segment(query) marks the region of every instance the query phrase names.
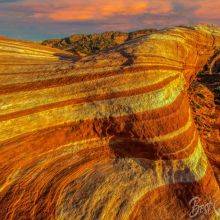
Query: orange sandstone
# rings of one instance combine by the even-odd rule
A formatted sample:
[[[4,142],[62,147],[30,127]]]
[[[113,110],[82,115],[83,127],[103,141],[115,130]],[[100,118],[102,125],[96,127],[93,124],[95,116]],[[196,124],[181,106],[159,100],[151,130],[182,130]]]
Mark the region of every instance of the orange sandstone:
[[[187,90],[195,76],[215,53],[220,44],[220,29],[206,26],[197,26],[193,28],[178,27],[130,41],[112,50],[86,57],[74,62],[67,59],[70,55],[61,51],[23,42],[0,39],[0,102],[0,219],[188,219],[191,208],[188,202],[195,196],[199,196],[204,203],[210,200],[216,206],[204,217],[211,218],[218,217],[220,204],[220,190],[206,152],[204,140],[196,127]]]

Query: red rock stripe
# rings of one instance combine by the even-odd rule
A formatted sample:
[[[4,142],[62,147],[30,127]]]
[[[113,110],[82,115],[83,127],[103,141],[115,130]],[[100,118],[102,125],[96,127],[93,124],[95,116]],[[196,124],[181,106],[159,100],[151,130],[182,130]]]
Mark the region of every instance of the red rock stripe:
[[[49,109],[58,108],[70,105],[74,105],[79,104],[105,100],[110,99],[123,97],[132,96],[136,95],[150,92],[162,88],[167,84],[179,77],[177,76],[173,76],[175,77],[170,77],[159,83],[145,87],[136,89],[108,94],[102,94],[94,96],[89,96],[84,98],[72,99],[59,102],[36,107],[35,108],[27,109],[21,111],[10,113],[11,114],[0,115],[0,121],[3,121],[31,114],[38,112],[44,111]]]
[[[134,75],[138,71],[156,70],[170,70],[174,71],[175,70],[179,71],[182,69],[178,68],[170,67],[166,67],[162,66],[161,68],[157,66],[150,66],[148,67],[135,67],[123,69],[115,71],[108,71],[97,73],[89,74],[78,75],[72,76],[68,76],[52,79],[37,81],[35,82],[21,83],[6,85],[1,86],[0,89],[0,94],[5,94],[12,93],[20,91],[27,91],[43,89],[47,88],[56,87],[72,84],[80,82],[90,81],[92,80],[99,79],[112,76],[119,74],[134,73]],[[77,72],[77,68],[70,71]]]
[[[193,124],[188,130],[173,138],[165,141],[158,142],[152,143],[148,143],[142,140],[138,141],[132,141],[132,139],[127,138],[113,137],[109,144],[111,149],[113,149],[114,153],[117,157],[123,158],[147,158],[153,160],[163,159],[164,160],[179,159],[183,159],[187,157],[193,153],[198,143],[198,135],[195,131],[195,127]]]
[[[135,114],[135,115],[126,116],[107,119],[102,119],[86,120],[82,122],[75,122],[52,127],[34,132],[23,134],[17,137],[8,140],[0,144],[1,150],[0,161],[6,161],[14,154],[22,155],[27,153],[30,155],[40,154],[51,149],[55,149],[60,146],[73,142],[94,138],[109,137],[128,138],[128,139],[133,137],[147,140],[147,138],[153,138],[157,135],[163,135],[172,132],[185,125],[188,119],[188,111],[186,111],[186,116],[182,118],[181,106],[186,106],[181,96],[178,101],[177,99],[174,105],[164,107],[163,110],[170,111],[168,115],[157,115],[157,121],[149,118],[149,112]],[[149,145],[155,153],[155,156],[158,152],[163,153],[157,156],[166,157],[166,153],[170,153],[185,147],[188,143],[189,138],[191,138],[194,130],[194,125],[192,125],[189,130],[168,141],[161,142],[157,148],[157,143]],[[158,126],[154,126],[155,130],[160,124],[164,124],[162,130],[151,133],[153,130],[147,129],[153,125],[158,124]],[[176,123],[175,126],[167,126],[166,122],[175,120],[178,116],[181,120]],[[146,136],[142,136],[143,132],[138,133],[137,127],[146,129]],[[164,147],[162,151],[160,152],[161,148],[164,144],[167,148]],[[180,145],[181,139],[184,139],[183,144]],[[180,156],[185,155],[185,152],[181,152]],[[179,157],[179,154],[172,156],[175,157]],[[135,132],[131,132],[133,127]],[[187,132],[192,132],[191,136]],[[132,123],[128,123],[129,121],[133,121]]]
[[[92,168],[101,161],[105,163],[105,160],[111,156],[111,152],[107,149],[101,147],[97,149],[87,150],[86,152],[82,151],[76,154],[74,158],[72,154],[62,156],[57,159],[49,161],[44,165],[43,169],[37,171],[38,174],[35,178],[34,173],[26,172],[23,177],[18,179],[17,183],[13,185],[9,188],[5,189],[4,193],[0,193],[0,216],[4,216],[4,219],[16,219],[22,216],[26,218],[31,218],[32,214],[39,215],[44,219],[43,216],[47,219],[49,214],[52,218],[56,215],[54,215],[56,204],[58,198],[55,199],[53,195],[49,194],[56,192],[58,188],[60,188],[62,183],[63,184],[70,179],[71,181],[77,178],[77,176],[82,175],[87,169]],[[30,160],[28,165],[25,160],[24,162],[23,167],[27,169],[29,167],[33,169],[33,161]],[[19,195],[20,199],[19,204],[12,209],[7,209],[13,205],[16,205],[16,201],[18,197],[14,195]],[[49,175],[44,176],[42,181],[42,173],[46,170]],[[30,199],[30,194],[33,196]],[[24,206],[20,204],[26,204]],[[50,214],[46,210],[50,211]]]
[[[192,210],[192,206],[189,205],[190,200],[194,197],[199,196],[203,202],[200,204],[206,204],[211,201],[215,206],[215,208],[219,207],[220,203],[220,197],[219,188],[213,176],[213,172],[211,167],[208,167],[205,175],[199,182],[170,184],[171,185],[162,186],[144,195],[140,201],[133,207],[133,211],[129,218],[129,219],[134,220],[145,220],[146,218],[154,220],[161,219],[161,215],[165,219],[171,219],[171,216],[178,216],[179,219],[190,219],[189,214]],[[205,215],[206,219],[209,219],[210,215]],[[210,214],[212,214],[214,210],[212,208]],[[198,218],[203,216],[199,215]],[[175,209],[175,215],[174,211]]]
[[[2,147],[6,144],[7,146],[12,144],[13,145],[28,144],[28,142],[32,143],[32,146],[41,146],[42,143],[45,142],[43,137],[47,136],[50,141],[51,138],[52,143],[57,145],[61,145],[73,140],[75,141],[89,138],[98,137],[99,135],[93,126],[95,126],[93,120],[86,120],[82,122],[78,122],[66,123],[65,124],[51,127],[37,131],[23,134],[14,138],[10,138],[6,141],[0,143],[0,147]],[[167,122],[167,117],[172,114],[176,112],[180,112],[180,109],[186,105],[185,101],[187,100],[187,95],[183,93],[177,97],[177,99],[170,105],[144,113],[144,121],[152,121],[153,124],[155,120],[163,120]],[[102,120],[96,120],[95,124],[102,124]],[[183,119],[186,120],[184,117],[180,117]],[[133,116],[127,116],[130,117],[135,117]],[[181,113],[176,113],[177,115]],[[89,132],[92,131],[92,134]],[[166,125],[166,123],[163,124]],[[44,143],[45,144],[48,142]]]

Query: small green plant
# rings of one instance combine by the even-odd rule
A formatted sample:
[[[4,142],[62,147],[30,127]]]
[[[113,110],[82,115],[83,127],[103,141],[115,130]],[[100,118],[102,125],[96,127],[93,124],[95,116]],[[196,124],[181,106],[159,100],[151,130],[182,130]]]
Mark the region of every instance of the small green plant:
[[[220,93],[220,86],[216,87],[218,88],[214,88],[216,89],[214,90],[216,93]]]
[[[205,72],[201,71],[199,72],[198,72],[197,76],[200,76],[198,77],[203,76],[205,75]]]

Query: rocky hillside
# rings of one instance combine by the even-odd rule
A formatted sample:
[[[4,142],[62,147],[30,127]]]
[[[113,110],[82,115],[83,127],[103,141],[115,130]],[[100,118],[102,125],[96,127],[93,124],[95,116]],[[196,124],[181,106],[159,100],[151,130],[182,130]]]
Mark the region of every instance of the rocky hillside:
[[[42,44],[68,51],[80,57],[81,57],[97,53],[100,51],[108,49],[121,44],[129,40],[131,40],[137,38],[141,36],[148,35],[152,33],[156,33],[158,31],[154,29],[148,29],[146,30],[141,30],[133,32],[128,33],[118,32],[106,32],[99,34],[88,34],[90,35],[78,34],[72,35],[69,37],[62,39],[52,39],[43,41]]]
[[[214,60],[215,69],[218,70],[217,52],[220,47],[220,29],[206,26],[197,26],[193,28],[179,27],[140,37],[111,49],[91,56],[87,56],[77,61],[67,59],[69,53],[38,45],[0,39],[0,155],[0,220],[11,219],[109,219],[135,219],[170,220],[195,218],[196,219],[218,219],[220,214],[219,166],[220,162],[219,137],[219,115],[211,88],[211,82],[196,78],[197,73],[206,70],[208,75],[213,68],[209,65]],[[193,206],[196,198],[202,208],[209,203],[209,209],[196,212]],[[216,81],[215,74],[209,77]]]

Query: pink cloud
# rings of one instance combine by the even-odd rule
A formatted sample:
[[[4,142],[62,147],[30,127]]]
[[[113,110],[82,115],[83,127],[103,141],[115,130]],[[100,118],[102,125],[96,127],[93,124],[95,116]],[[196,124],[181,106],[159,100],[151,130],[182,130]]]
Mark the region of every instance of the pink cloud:
[[[147,5],[146,1],[140,0],[135,1],[114,0],[109,2],[100,0],[98,0],[92,3],[86,4],[77,4],[73,3],[69,5],[66,9],[56,10],[48,15],[48,17],[54,20],[61,21],[81,20],[85,20],[104,19],[102,18],[110,17],[117,14],[124,15],[134,15],[142,13],[147,10]]]
[[[220,1],[215,1],[207,0],[203,0],[205,1],[201,1],[198,5],[199,5],[198,9],[195,12],[195,14],[197,17],[211,19],[220,19]]]
[[[159,13],[161,14],[168,13],[172,10],[172,6],[170,1],[162,0],[115,0],[108,1],[98,0],[65,0],[53,2],[49,0],[41,0],[37,1],[31,0],[24,0],[24,1],[17,3],[12,4],[11,6],[13,9],[26,11],[28,12],[32,12],[32,17],[36,19],[49,19],[55,21],[77,21],[98,20],[113,17],[116,15],[124,16],[129,15],[137,15],[146,13],[155,14]]]
[[[55,1],[49,0],[23,0],[9,4],[5,3],[7,7],[5,11],[9,13],[10,11],[17,13],[19,12],[26,13],[27,17],[39,20],[51,20],[55,22],[82,21],[92,21],[110,19],[114,20],[116,16],[124,16],[149,15],[172,15],[176,13],[184,17],[189,17],[199,19],[218,19],[220,16],[220,1],[202,0],[194,0],[196,1],[188,0],[181,1],[175,0],[113,0],[109,1],[97,0],[60,0]]]
[[[148,10],[145,12],[152,14],[166,14],[171,12],[172,10],[172,6],[171,1],[167,0],[149,0],[147,1],[148,3]]]
[[[135,15],[143,13],[147,11],[147,7],[148,5],[146,0],[135,0],[137,1],[129,0],[114,0],[110,1],[96,0],[67,0],[57,1],[52,3],[48,0],[44,1],[28,1],[26,0],[19,4],[14,3],[11,7],[18,8],[23,8],[23,10],[32,11],[32,17],[37,19],[41,18],[45,18],[50,19],[56,21],[77,21],[96,20],[105,18],[110,17],[116,15]]]
[[[125,31],[148,28],[160,28],[177,25],[194,25],[198,23],[211,23],[220,25],[220,1],[202,0],[131,0],[73,0],[18,0],[15,2],[0,2],[0,25],[4,26],[5,30],[12,32],[20,31],[23,35],[23,29],[32,32],[37,27],[36,32],[42,34],[51,32],[55,33],[72,33],[97,32],[112,30],[118,30]],[[21,28],[18,31],[16,28],[19,24]],[[27,29],[28,24],[32,29]]]

